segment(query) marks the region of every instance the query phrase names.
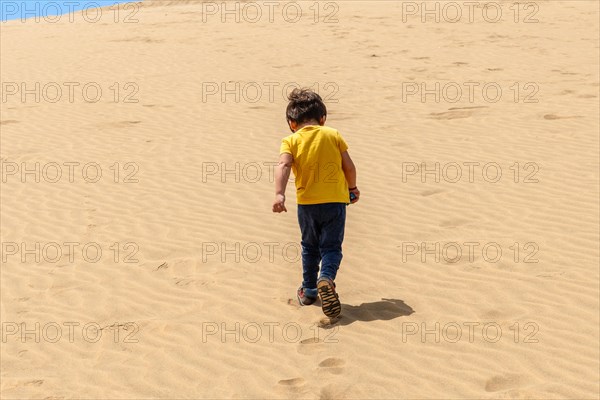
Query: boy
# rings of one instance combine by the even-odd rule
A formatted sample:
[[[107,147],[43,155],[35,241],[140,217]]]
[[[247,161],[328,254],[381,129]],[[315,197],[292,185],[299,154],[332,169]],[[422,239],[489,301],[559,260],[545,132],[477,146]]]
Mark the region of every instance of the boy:
[[[293,134],[283,139],[280,150],[280,158],[275,174],[276,195],[273,204],[273,212],[287,212],[285,205],[285,191],[291,168],[294,172],[298,207],[298,219],[302,237],[301,244],[302,248],[303,282],[296,294],[301,305],[311,305],[320,296],[324,314],[332,319],[341,313],[341,306],[334,282],[342,257],[342,245],[344,234],[346,207],[349,202],[356,203],[361,195],[356,185],[356,169],[347,151],[348,147],[341,135],[334,129],[324,126],[327,114],[325,105],[318,94],[309,89],[294,89],[289,96],[289,102],[286,112],[287,122]],[[321,267],[319,277],[319,262]]]

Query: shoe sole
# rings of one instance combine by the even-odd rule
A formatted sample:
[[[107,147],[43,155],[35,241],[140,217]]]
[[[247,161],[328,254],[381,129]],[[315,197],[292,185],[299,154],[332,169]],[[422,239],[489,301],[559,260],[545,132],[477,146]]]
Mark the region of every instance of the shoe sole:
[[[317,288],[321,300],[323,313],[330,318],[335,318],[340,314],[341,310],[341,304],[338,297],[335,292],[333,287],[328,281],[325,280],[318,282]]]

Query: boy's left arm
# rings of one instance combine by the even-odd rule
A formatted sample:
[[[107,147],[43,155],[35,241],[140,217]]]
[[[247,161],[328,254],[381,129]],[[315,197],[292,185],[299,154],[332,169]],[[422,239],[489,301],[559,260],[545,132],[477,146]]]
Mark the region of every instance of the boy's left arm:
[[[344,173],[348,186],[350,193],[354,194],[354,198],[350,203],[355,203],[359,200],[360,196],[360,192],[356,185],[356,181],[357,177],[356,168],[347,150],[342,153],[342,169]]]
[[[280,213],[284,211],[287,212],[285,205],[285,192],[293,161],[292,155],[288,153],[281,153],[279,163],[275,170],[275,199],[272,208],[273,212]]]

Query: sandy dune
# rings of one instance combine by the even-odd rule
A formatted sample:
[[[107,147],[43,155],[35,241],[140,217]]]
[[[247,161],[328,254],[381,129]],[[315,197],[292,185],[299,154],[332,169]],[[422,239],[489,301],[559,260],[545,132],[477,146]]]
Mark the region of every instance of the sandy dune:
[[[280,4],[270,21],[263,3],[260,17],[248,7],[238,23],[207,5],[195,1],[150,2],[122,10],[117,19],[108,10],[96,24],[75,16],[75,21],[10,21],[1,25],[1,155],[2,159],[1,398],[125,398],[362,399],[599,398],[599,227],[598,2],[586,1],[538,1],[516,17],[509,1],[499,3],[503,17],[494,23],[483,18],[481,5],[473,9],[474,22],[446,20],[421,22],[421,11],[394,1],[354,1],[318,4],[319,21],[315,24],[313,2],[298,2],[304,14],[296,24],[283,19]],[[344,310],[340,321],[327,321],[318,306],[299,308],[294,294],[301,278],[294,190],[288,186],[288,214],[272,215],[273,182],[269,174],[287,128],[284,118],[286,83],[317,84],[329,107],[328,123],[344,134],[358,169],[362,201],[349,207],[343,264],[336,279]],[[39,103],[31,93],[22,97],[22,83],[34,91],[39,81]]]

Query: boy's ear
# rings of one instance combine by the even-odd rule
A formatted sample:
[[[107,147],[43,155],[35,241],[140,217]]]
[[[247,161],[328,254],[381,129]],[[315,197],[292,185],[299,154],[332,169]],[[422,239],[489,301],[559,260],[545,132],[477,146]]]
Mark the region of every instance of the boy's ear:
[[[287,121],[291,131],[294,133],[296,132],[298,124],[297,123],[297,122],[290,120]]]
[[[327,116],[325,114],[324,116],[320,118],[319,123],[322,127],[325,124]]]

